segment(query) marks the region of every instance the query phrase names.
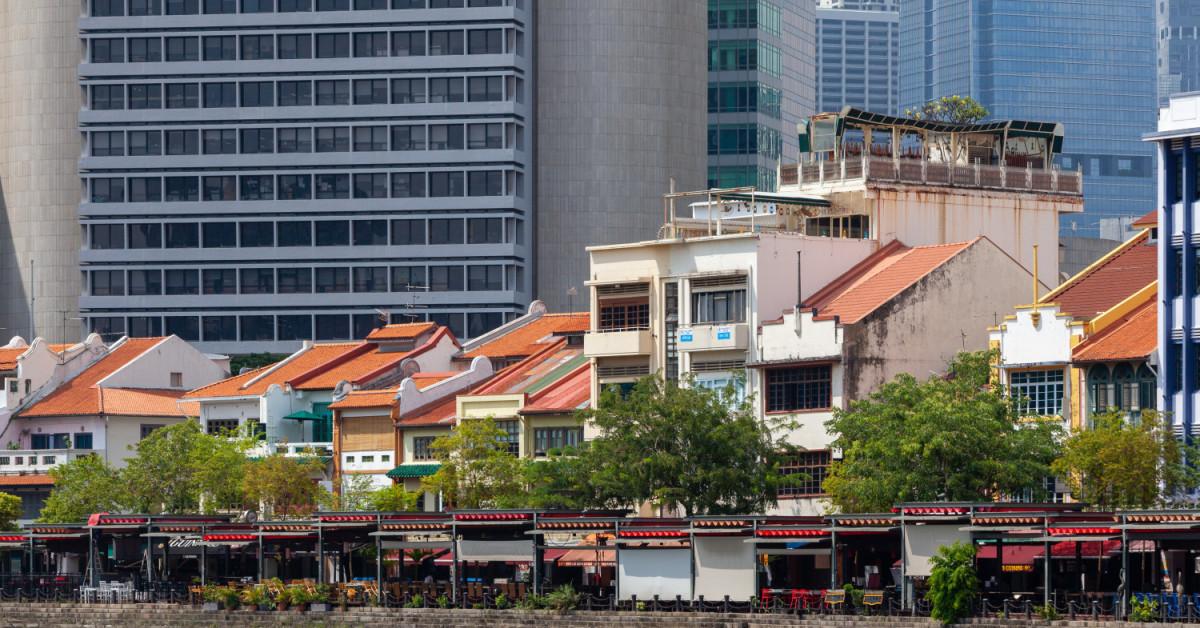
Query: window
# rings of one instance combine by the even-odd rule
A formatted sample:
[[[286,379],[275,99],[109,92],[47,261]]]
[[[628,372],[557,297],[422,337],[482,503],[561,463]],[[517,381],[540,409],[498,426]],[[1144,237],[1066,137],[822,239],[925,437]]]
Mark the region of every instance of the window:
[[[433,103],[442,103],[463,102],[464,98],[464,92],[463,79],[460,77],[452,78],[433,78],[429,80],[429,95],[428,102]]]
[[[195,130],[166,130],[165,135],[166,155],[194,155],[199,153],[199,133]]]
[[[124,87],[121,85],[95,85],[90,88],[91,92],[91,108],[94,110],[115,110],[124,109]]]
[[[802,474],[809,478],[794,485],[782,487],[779,491],[778,497],[794,497],[820,495],[824,494],[822,486],[828,475],[831,462],[831,455],[829,451],[804,451],[781,466],[783,476]]]
[[[277,339],[281,341],[286,340],[307,340],[312,338],[312,320],[310,315],[279,315],[277,318]]]
[[[430,244],[463,244],[463,234],[464,220],[460,218],[454,218],[452,219],[432,219],[429,224],[430,234]]]
[[[503,266],[497,265],[472,265],[468,267],[468,282],[467,287],[468,291],[503,290]]]
[[[389,50],[388,33],[384,32],[354,33],[354,57],[385,57],[389,56]]]
[[[503,77],[497,76],[488,76],[484,77],[470,77],[467,82],[468,86],[468,101],[473,102],[498,102],[503,100]]]
[[[199,330],[199,318],[192,316],[168,316],[164,318],[167,335],[177,335],[183,340],[191,342],[199,341],[200,337]]]
[[[826,364],[767,370],[767,412],[781,412],[824,409],[830,408],[832,404],[832,365]]]
[[[635,297],[620,299],[604,299],[599,302],[599,317],[600,329],[614,331],[632,329],[647,329],[649,325],[649,306],[648,297]]]
[[[129,38],[129,62],[162,62],[162,39],[155,37],[153,38]]]
[[[426,36],[424,31],[417,32],[394,32],[392,35],[392,55],[397,57],[414,56],[425,56],[425,38]]]
[[[157,84],[135,84],[129,86],[129,109],[135,110],[154,109],[162,108],[162,96],[161,85]]]
[[[126,294],[125,289],[125,280],[124,271],[118,270],[91,271],[91,296],[123,296]]]
[[[129,156],[161,155],[162,151],[162,136],[160,131],[129,131]]]
[[[1103,365],[1095,365],[1088,372],[1087,377],[1090,406],[1090,410],[1093,415],[1106,413],[1110,407],[1115,406],[1115,395],[1110,380],[1108,367]]]
[[[199,13],[199,0],[166,0],[166,11],[167,15],[195,15]]]
[[[207,342],[222,341],[237,341],[237,317],[233,316],[202,316],[203,341]]]
[[[168,202],[194,202],[199,200],[199,181],[198,177],[190,176],[182,177],[165,177],[164,181],[165,189],[165,200]]]
[[[278,95],[278,103],[280,107],[289,106],[308,106],[312,105],[312,81],[281,81],[277,83]]]
[[[1122,412],[1129,414],[1140,412],[1140,401],[1138,397],[1139,390],[1132,366],[1127,363],[1115,365],[1112,372],[1112,386],[1111,390],[1115,393],[1114,398],[1109,402],[1112,406],[1117,408]]]
[[[473,312],[467,314],[467,337],[477,337],[500,326],[503,322],[503,315],[498,312]]]
[[[353,244],[357,246],[387,245],[388,237],[387,229],[388,225],[386,220],[376,219],[378,220],[357,220],[353,221]]]
[[[72,441],[74,449],[81,450],[93,449],[93,433],[77,433],[73,435]]]
[[[503,172],[498,170],[491,170],[487,171],[472,171],[468,173],[468,184],[467,191],[469,196],[499,196],[503,195]]]
[[[312,0],[279,0],[278,12],[304,12],[312,10]]]
[[[278,59],[310,59],[312,56],[312,37],[308,34],[300,34],[298,35],[280,35],[278,42]],[[283,4],[279,9],[283,12]]]
[[[388,150],[387,126],[354,127],[354,151],[358,152],[369,151],[384,151]]]
[[[90,147],[92,156],[124,156],[125,152],[124,147],[124,133],[119,131],[114,132],[92,132]]]
[[[316,43],[316,58],[345,58],[350,56],[350,41],[348,33],[319,33],[315,35]]]
[[[273,294],[275,290],[274,278],[275,272],[273,268],[252,268],[250,269],[243,269],[240,271],[241,281],[241,294]]]
[[[162,225],[157,223],[136,223],[129,225],[129,248],[134,249],[156,249],[162,247]]]
[[[392,79],[392,104],[426,103],[426,98],[425,79],[421,78],[416,78],[412,79]]]
[[[203,269],[203,293],[207,295],[220,295],[224,294],[229,295],[237,294],[237,271],[234,269]]]
[[[242,94],[242,107],[270,107],[274,106],[274,84],[271,82],[249,82],[241,84]]]
[[[354,104],[359,105],[382,104],[388,104],[388,85],[386,79],[366,79],[362,80],[355,80],[353,84],[354,90]]]
[[[348,199],[350,186],[349,178],[349,174],[319,174],[315,176],[316,199]]]
[[[345,293],[349,292],[349,272],[347,268],[317,268],[315,271],[315,293]]]
[[[464,189],[463,172],[431,172],[429,175],[429,197],[458,197],[463,196]]]
[[[316,246],[345,246],[349,245],[349,222],[345,220],[318,220],[316,223]]]
[[[91,15],[94,17],[124,16],[124,0],[92,0],[91,7]]]
[[[582,441],[582,427],[554,427],[550,428],[534,428],[534,456],[541,457],[546,456],[548,451],[552,449],[560,449],[570,446],[578,446]]]
[[[236,0],[204,0],[204,12],[207,14],[231,14],[237,12],[236,5]]]
[[[387,198],[387,173],[374,173],[372,174],[354,174],[354,198]]]
[[[315,322],[316,340],[351,340],[349,322],[349,317],[346,315],[335,314],[333,315],[315,315]]]
[[[167,243],[167,248],[199,248],[199,231],[197,223],[166,223]]]
[[[204,84],[204,108],[221,108],[236,107],[236,84],[231,82],[225,83],[208,83]]]
[[[507,445],[508,454],[519,455],[520,433],[520,421],[510,420],[507,421],[495,421],[495,425],[505,434],[499,438],[501,443]]]
[[[199,274],[197,270],[168,269],[165,272],[166,294],[171,295],[195,295],[199,293]]]
[[[231,60],[237,60],[237,41],[235,36],[207,36],[203,38],[203,55],[205,61]]]
[[[692,304],[692,324],[746,322],[746,292],[744,280],[738,279],[742,287],[734,288],[729,286],[730,281],[718,279],[709,286],[699,285],[699,280],[693,281]]]
[[[350,0],[317,0],[316,11],[346,11],[350,10]]]
[[[203,146],[204,154],[235,154],[237,151],[237,131],[234,129],[203,130]]]
[[[354,281],[354,292],[358,293],[381,292],[388,292],[388,271],[386,267],[357,267],[353,269]]]
[[[194,61],[199,61],[199,37],[166,37],[166,59],[169,62]]]
[[[355,0],[354,5],[354,10],[384,10],[388,9],[388,0]]]
[[[430,283],[429,287],[432,292],[463,291],[463,270],[461,266],[434,266],[429,269]]]
[[[166,84],[166,108],[171,109],[199,108],[199,83],[185,83],[183,84]]]
[[[162,295],[162,271],[157,270],[130,270],[128,279],[129,281],[129,294],[134,296],[149,295]]]
[[[278,293],[283,294],[308,294],[312,293],[312,269],[308,268],[280,268],[278,271]]]
[[[239,427],[239,419],[208,419],[205,423],[205,430],[207,434],[220,436],[226,434],[237,431]]]
[[[205,201],[231,201],[236,200],[236,194],[237,188],[236,181],[236,177],[232,175],[224,176],[207,176],[203,178],[203,196]]]
[[[267,128],[265,129],[245,129],[241,130],[241,153],[246,154],[272,153],[274,150],[274,129]]]
[[[434,56],[447,55],[459,55],[464,54],[464,44],[463,31],[459,30],[436,30],[429,32],[429,54]]]
[[[275,0],[242,0],[242,13],[269,13],[274,12],[274,6]]]
[[[425,220],[401,219],[391,221],[391,243],[394,245],[421,245],[425,244]]]
[[[413,461],[419,461],[436,460],[431,450],[431,446],[436,439],[436,437],[430,436],[425,437],[413,437]]]
[[[278,239],[278,246],[282,247],[305,246],[312,246],[312,223],[309,221],[283,221],[277,223]]]
[[[91,235],[91,249],[120,249],[124,248],[124,231],[119,224],[93,224],[90,229]]]
[[[391,128],[392,132],[392,150],[399,151],[425,150],[425,127],[422,125],[407,125],[405,126],[394,126]]]
[[[240,187],[240,192],[239,199],[244,200],[255,201],[274,200],[274,177],[271,175],[244,175],[239,177]]]
[[[239,224],[240,236],[240,246],[245,247],[269,247],[274,246],[274,223],[270,222],[243,222]]]
[[[278,180],[278,198],[281,200],[304,200],[311,199],[312,192],[310,175],[279,175]]]
[[[350,127],[320,127],[316,129],[316,152],[348,152],[350,148]]]
[[[234,222],[209,222],[203,224],[203,228],[204,248],[232,248],[237,246],[236,241],[236,228]]]
[[[503,53],[503,29],[477,29],[468,31],[468,54],[499,54]]]
[[[113,38],[99,39],[91,39],[91,62],[96,63],[120,63],[124,62],[124,40],[120,38]]]
[[[1053,369],[1049,370],[1025,371],[1009,372],[1009,392],[1012,397],[1020,400],[1023,404],[1022,413],[1031,416],[1056,416],[1061,414],[1064,389],[1064,374],[1062,369]]]
[[[392,198],[426,197],[425,173],[421,172],[410,172],[408,173],[394,173],[392,176]]]
[[[452,125],[431,125],[429,128],[429,146],[430,150],[455,150],[464,148],[464,138],[463,125],[459,124]]]
[[[146,338],[147,337],[160,337],[163,335],[162,330],[162,318],[155,316],[153,317],[129,317],[129,324],[128,335],[132,337]]]
[[[91,191],[90,202],[95,203],[119,203],[124,202],[124,180],[120,178],[95,178],[91,180],[92,193]]]
[[[467,149],[484,149],[503,148],[503,125],[496,123],[491,123],[487,124],[467,124]]]
[[[392,268],[392,292],[421,292],[426,287],[425,272],[425,268],[421,266],[401,266]]]
[[[51,448],[50,441],[50,434],[32,434],[30,438],[30,449],[37,450],[45,450]]]
[[[503,220],[499,218],[473,218],[467,220],[468,236],[467,242],[470,244],[503,243]]]

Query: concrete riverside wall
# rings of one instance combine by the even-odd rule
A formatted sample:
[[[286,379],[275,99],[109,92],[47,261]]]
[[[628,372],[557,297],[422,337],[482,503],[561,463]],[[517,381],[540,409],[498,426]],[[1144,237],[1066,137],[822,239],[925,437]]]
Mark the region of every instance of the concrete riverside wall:
[[[344,613],[336,610],[326,613],[224,611],[204,612],[199,607],[161,604],[82,605],[78,604],[0,603],[0,628],[90,627],[101,628],[137,628],[223,626],[282,626],[306,628],[328,628],[375,625],[413,626],[447,628],[513,628],[554,624],[558,628],[586,628],[604,626],[651,628],[764,628],[777,626],[859,628],[935,628],[940,624],[928,618],[884,617],[844,617],[814,616],[806,618],[783,614],[655,613],[609,612],[573,612],[560,617],[545,611],[525,611],[353,608]],[[1036,626],[1087,627],[1150,626],[1146,624],[1093,621],[1053,621],[1014,619],[970,620],[972,625],[1020,628]]]

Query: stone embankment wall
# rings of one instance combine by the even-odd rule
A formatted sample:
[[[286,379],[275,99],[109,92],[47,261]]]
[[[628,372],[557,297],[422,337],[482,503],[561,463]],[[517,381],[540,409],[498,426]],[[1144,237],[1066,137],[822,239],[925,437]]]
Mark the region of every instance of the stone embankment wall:
[[[636,628],[763,628],[786,627],[885,628],[937,628],[940,624],[927,618],[844,617],[776,615],[604,612],[578,612],[559,617],[546,612],[468,610],[353,608],[344,613],[336,610],[328,613],[270,612],[235,611],[205,612],[198,607],[158,604],[87,605],[71,604],[10,604],[0,604],[0,628],[177,628],[226,627],[351,628],[383,625],[440,628],[526,628],[536,626],[567,628],[631,627]],[[1017,628],[1041,626],[1112,628],[1151,625],[1114,622],[985,619],[970,621],[974,625]]]

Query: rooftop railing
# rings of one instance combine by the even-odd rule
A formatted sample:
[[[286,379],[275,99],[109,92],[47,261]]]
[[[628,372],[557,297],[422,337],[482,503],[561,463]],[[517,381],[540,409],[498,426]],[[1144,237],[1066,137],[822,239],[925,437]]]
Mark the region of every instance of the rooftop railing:
[[[1082,173],[1041,168],[978,164],[958,165],[925,160],[866,157],[868,158],[783,165],[780,169],[780,185],[804,187],[861,180],[1003,190],[1080,195],[1082,190]]]

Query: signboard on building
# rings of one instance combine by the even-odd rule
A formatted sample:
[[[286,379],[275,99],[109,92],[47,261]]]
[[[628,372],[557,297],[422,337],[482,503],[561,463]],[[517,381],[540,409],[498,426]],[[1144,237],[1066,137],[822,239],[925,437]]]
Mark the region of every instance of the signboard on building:
[[[717,326],[717,340],[731,340],[731,326]]]
[[[693,342],[693,328],[681,328],[679,332],[679,342]]]

